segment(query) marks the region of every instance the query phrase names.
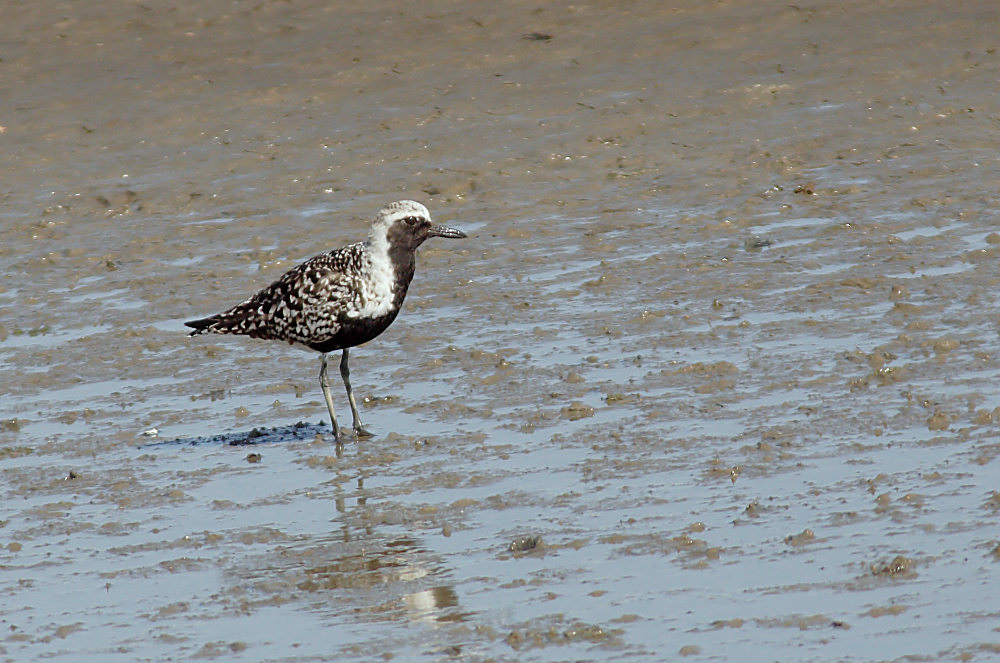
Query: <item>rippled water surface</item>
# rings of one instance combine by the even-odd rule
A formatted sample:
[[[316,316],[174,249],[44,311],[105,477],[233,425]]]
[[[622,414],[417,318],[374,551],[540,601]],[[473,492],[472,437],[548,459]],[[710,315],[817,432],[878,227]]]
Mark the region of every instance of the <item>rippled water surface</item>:
[[[1000,64],[995,12],[980,3],[873,5],[869,3],[430,3],[208,2],[179,7],[103,1],[89,4],[31,3],[7,9],[0,25],[0,271],[0,490],[1,660],[469,660],[990,660],[1000,652],[996,599],[1000,538],[997,180],[1000,128],[994,100]],[[383,336],[352,352],[352,380],[373,439],[334,449],[318,384],[317,356],[274,343],[184,335],[183,321],[227,308],[310,255],[361,239],[380,205],[404,197],[427,203],[436,221],[462,228],[469,239],[425,243],[403,314]]]

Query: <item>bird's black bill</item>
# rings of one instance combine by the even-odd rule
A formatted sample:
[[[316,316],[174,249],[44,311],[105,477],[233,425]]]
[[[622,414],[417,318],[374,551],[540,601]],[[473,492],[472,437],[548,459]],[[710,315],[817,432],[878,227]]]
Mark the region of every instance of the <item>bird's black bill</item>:
[[[465,233],[459,230],[453,228],[441,226],[432,226],[427,233],[429,237],[460,238],[464,238],[468,236]]]

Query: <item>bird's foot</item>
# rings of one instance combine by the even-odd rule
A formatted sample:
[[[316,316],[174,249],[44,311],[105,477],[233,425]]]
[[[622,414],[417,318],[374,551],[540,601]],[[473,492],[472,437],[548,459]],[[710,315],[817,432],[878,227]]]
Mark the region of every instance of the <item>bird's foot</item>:
[[[356,439],[365,439],[369,438],[374,437],[374,434],[365,429],[362,425],[358,425],[353,428],[353,431]]]
[[[346,430],[338,426],[332,426],[331,431],[333,435],[333,440],[336,446],[342,446],[344,442]]]

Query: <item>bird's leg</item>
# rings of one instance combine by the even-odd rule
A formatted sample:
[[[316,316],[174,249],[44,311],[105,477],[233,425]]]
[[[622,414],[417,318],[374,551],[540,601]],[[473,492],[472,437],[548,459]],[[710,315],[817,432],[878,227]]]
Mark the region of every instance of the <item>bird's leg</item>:
[[[337,421],[331,394],[329,388],[329,384],[327,370],[327,353],[321,353],[321,368],[319,376],[319,380],[328,409],[332,425],[335,441],[337,445],[341,445],[340,436],[340,430]]]
[[[340,370],[346,389],[353,418],[353,428],[357,438],[363,438],[372,437],[372,434],[365,429],[361,421],[349,378],[350,373],[348,364],[349,356],[349,348],[343,348]]]

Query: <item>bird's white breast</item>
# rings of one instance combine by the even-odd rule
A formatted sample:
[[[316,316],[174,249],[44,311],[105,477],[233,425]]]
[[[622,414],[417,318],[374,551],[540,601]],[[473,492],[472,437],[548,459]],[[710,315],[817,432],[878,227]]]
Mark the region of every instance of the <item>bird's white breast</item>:
[[[366,247],[365,257],[367,264],[366,275],[357,282],[358,292],[356,301],[357,305],[347,315],[352,318],[375,318],[383,316],[394,309],[394,296],[395,274],[388,252],[388,242],[371,242]]]

